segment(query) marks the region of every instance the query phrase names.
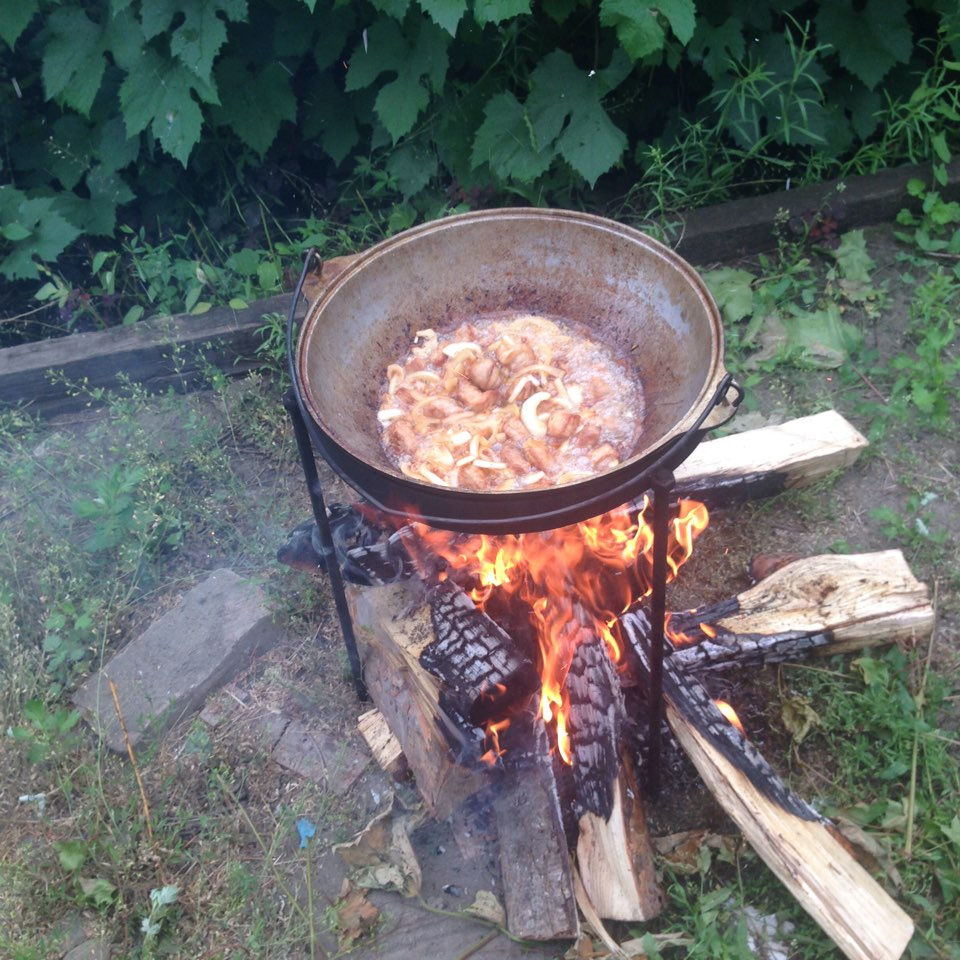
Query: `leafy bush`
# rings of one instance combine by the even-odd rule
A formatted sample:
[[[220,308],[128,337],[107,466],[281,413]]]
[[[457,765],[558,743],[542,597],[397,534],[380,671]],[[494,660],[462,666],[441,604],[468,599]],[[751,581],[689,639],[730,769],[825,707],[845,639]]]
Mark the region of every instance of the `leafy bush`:
[[[0,6],[0,37],[9,49],[0,72],[0,115],[5,133],[0,210],[0,274],[10,279],[38,277],[38,262],[53,262],[77,240],[114,236],[118,221],[162,230],[192,219],[250,226],[246,200],[292,204],[304,215],[335,203],[339,183],[361,197],[373,178],[391,209],[390,230],[458,205],[517,196],[528,202],[579,203],[588,189],[596,199],[627,197],[627,208],[642,213],[683,205],[669,171],[695,183],[799,179],[849,161],[866,166],[926,155],[936,127],[960,131],[955,109],[960,12],[946,0],[828,0],[759,4],[736,0],[184,0],[22,0]],[[897,143],[882,128],[883,116],[897,116]],[[882,140],[884,149],[858,153]]]

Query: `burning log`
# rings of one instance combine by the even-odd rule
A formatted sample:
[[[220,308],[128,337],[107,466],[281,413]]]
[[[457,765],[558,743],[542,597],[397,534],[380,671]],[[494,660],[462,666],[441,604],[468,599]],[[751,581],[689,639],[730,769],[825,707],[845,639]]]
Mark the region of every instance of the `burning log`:
[[[851,465],[867,445],[867,440],[836,411],[828,410],[816,415],[795,419],[783,424],[747,431],[703,442],[675,472],[677,495],[701,500],[711,507],[726,506],[780,493],[787,489],[808,484],[834,471]]]
[[[453,580],[446,580],[428,592],[435,639],[422,650],[419,660],[422,666],[444,682],[440,699],[452,705],[458,714],[476,726],[481,726],[489,719],[503,715],[513,703],[524,700],[539,687],[539,676],[532,662],[519,650],[509,634],[478,608],[472,599]]]
[[[574,653],[566,679],[569,701],[568,733],[578,814],[592,813],[604,821],[609,821],[614,804],[614,786],[618,778],[621,729],[624,717],[624,702],[615,666],[604,642],[575,619],[568,627],[568,631],[576,632],[578,636],[569,640]]]
[[[669,656],[673,664],[689,669],[720,668],[731,664],[742,665],[779,662],[816,651],[821,656],[893,642],[928,633],[933,628],[934,614],[925,585],[916,580],[899,550],[858,555],[826,555],[802,559],[783,566],[737,597],[704,607],[671,615],[669,633],[683,637],[692,646],[682,646]]]
[[[658,915],[663,908],[663,895],[655,875],[653,850],[646,824],[645,810],[631,765],[625,760],[612,785],[611,813],[605,818],[587,810],[580,818],[576,854],[578,868],[585,892],[596,913],[602,918],[634,922],[649,920]]]

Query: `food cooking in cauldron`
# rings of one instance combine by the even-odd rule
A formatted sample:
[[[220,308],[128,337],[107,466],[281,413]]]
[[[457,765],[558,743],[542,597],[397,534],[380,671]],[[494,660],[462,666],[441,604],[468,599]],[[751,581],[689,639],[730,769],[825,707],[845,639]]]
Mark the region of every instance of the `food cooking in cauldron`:
[[[536,488],[577,481],[615,467],[635,449],[643,423],[643,391],[629,365],[607,348],[562,320],[536,315],[501,314],[472,320],[440,334],[434,329],[418,330],[408,355],[387,367],[378,413],[383,447],[390,461],[407,476],[441,486],[486,491]]]

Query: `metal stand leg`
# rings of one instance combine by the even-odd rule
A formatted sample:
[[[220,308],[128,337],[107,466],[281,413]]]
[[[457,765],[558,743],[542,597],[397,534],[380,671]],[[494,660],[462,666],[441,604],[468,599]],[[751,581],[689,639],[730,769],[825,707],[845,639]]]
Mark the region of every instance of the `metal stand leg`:
[[[290,389],[284,397],[283,404],[291,419],[315,520],[325,546],[332,545],[333,541],[322,493],[322,488],[305,423],[294,392]],[[331,588],[357,695],[362,702],[370,699],[365,685],[351,616],[346,597],[341,571],[335,555],[331,551],[325,564],[330,580]]]
[[[650,797],[654,798],[659,793],[661,778],[661,730],[663,718],[662,667],[664,644],[664,625],[666,609],[667,557],[669,538],[669,515],[675,480],[673,472],[665,470],[657,470],[652,477],[653,505],[653,557],[651,595],[651,622],[649,660],[650,665],[648,722],[649,730],[647,765],[645,780]]]

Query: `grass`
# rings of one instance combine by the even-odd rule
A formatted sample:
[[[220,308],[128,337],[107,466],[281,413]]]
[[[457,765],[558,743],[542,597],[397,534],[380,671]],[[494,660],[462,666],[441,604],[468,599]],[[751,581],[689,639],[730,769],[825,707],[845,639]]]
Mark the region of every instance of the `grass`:
[[[70,423],[39,424],[17,410],[0,414],[0,668],[0,716],[10,735],[0,740],[0,796],[17,798],[0,828],[0,955],[25,960],[54,953],[60,925],[79,915],[118,945],[118,956],[305,957],[337,954],[338,905],[318,866],[330,844],[347,838],[364,820],[361,800],[277,774],[244,716],[299,705],[319,714],[333,701],[355,710],[339,646],[316,644],[317,621],[330,622],[329,599],[303,576],[276,572],[272,556],[287,530],[308,513],[281,398],[283,378],[275,368],[233,383],[212,369],[206,392],[149,397],[135,385],[96,397],[102,412]],[[742,511],[724,548],[746,553],[759,548],[854,551],[899,546],[920,578],[940,585],[940,616],[952,628],[958,615],[956,425],[951,416],[957,365],[955,322],[960,280],[948,262],[911,246],[879,255],[870,237],[841,238],[835,251],[799,235],[742,275],[724,278],[731,363],[751,391],[757,412],[793,417],[835,404],[875,441],[857,469]],[[770,739],[782,747],[769,758],[828,813],[848,821],[868,836],[881,877],[919,924],[910,957],[956,957],[960,934],[960,833],[956,655],[941,632],[936,644],[785,668],[768,678]],[[142,791],[129,758],[111,755],[92,742],[68,702],[69,690],[203,571],[226,565],[262,581],[290,638],[243,677],[245,705],[222,724],[183,723],[164,743],[135,755]],[[835,958],[837,951],[748,849],[704,845],[686,873],[662,863],[669,903],[662,919],[635,933],[651,956],[747,958],[750,925],[768,916],[793,956]],[[839,363],[831,367],[802,338],[804,323],[834,324]],[[778,715],[786,703],[805,702],[820,720],[799,743]],[[318,824],[316,837],[300,850],[295,822],[303,816]],[[278,323],[265,321],[265,357],[279,357]]]

